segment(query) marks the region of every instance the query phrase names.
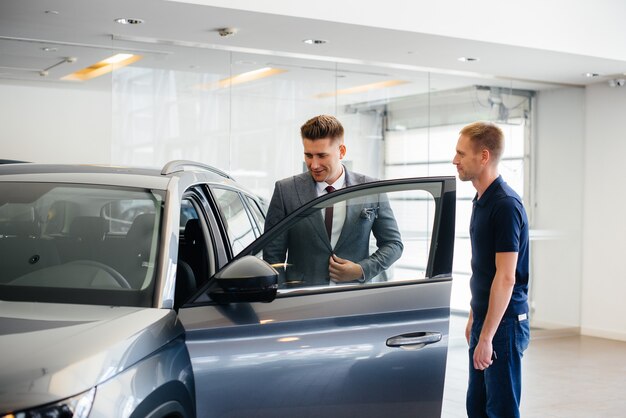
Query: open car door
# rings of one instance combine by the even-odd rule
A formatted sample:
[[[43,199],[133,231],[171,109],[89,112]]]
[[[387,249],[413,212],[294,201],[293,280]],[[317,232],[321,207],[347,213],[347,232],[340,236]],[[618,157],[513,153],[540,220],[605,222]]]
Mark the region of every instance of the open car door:
[[[441,413],[448,340],[455,215],[455,177],[437,177],[390,180],[358,185],[320,197],[297,210],[246,248],[210,280],[193,301],[180,309],[179,316],[186,330],[186,339],[194,370],[198,417],[439,417]],[[339,284],[329,281],[328,272],[319,260],[328,260],[331,253],[350,253],[362,238],[357,231],[368,230],[368,222],[376,232],[369,237],[369,255],[363,263],[366,276],[360,280]],[[309,241],[323,242],[325,231],[315,232],[322,223],[322,212],[329,205],[342,206],[346,214],[342,232],[335,247],[321,253],[303,251]],[[390,244],[397,257],[391,265],[385,265]]]

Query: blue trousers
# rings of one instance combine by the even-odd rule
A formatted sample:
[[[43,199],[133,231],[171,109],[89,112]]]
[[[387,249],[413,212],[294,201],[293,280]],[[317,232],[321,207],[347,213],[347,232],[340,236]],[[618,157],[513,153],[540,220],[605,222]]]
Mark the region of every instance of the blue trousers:
[[[528,318],[520,321],[517,317],[512,318],[506,317],[501,322],[492,341],[493,349],[497,357],[489,367],[483,371],[474,369],[473,362],[474,350],[477,344],[483,325],[483,319],[474,319],[471,331],[469,353],[469,383],[466,402],[468,418],[520,418],[519,408],[521,395],[521,361],[530,339],[530,331]]]

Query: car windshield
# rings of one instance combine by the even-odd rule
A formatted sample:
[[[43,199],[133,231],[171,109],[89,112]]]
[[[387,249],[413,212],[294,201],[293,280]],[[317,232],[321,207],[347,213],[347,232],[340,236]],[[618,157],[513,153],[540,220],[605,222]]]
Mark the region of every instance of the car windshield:
[[[0,299],[38,302],[79,303],[119,306],[150,306],[152,301],[163,196],[162,192],[142,189],[93,185],[46,183],[0,182]]]

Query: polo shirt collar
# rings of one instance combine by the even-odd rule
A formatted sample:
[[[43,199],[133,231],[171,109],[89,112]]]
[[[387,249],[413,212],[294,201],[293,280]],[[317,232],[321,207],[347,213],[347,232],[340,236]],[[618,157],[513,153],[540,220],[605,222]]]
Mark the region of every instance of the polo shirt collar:
[[[476,194],[473,200],[474,203],[480,206],[484,206],[496,189],[499,185],[503,183],[503,179],[501,175],[499,175],[488,187],[480,199],[478,199],[478,194]]]

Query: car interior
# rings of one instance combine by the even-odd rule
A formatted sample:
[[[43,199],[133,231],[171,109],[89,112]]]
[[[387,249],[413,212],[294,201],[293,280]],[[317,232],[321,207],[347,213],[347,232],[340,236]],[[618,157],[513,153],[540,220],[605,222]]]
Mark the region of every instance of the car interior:
[[[25,286],[84,288],[143,289],[149,285],[154,274],[160,207],[146,191],[130,191],[81,187],[51,186],[43,193],[39,190],[29,190],[28,184],[2,184],[1,188],[7,190],[0,204],[0,252],[4,255],[0,259],[0,283]]]

